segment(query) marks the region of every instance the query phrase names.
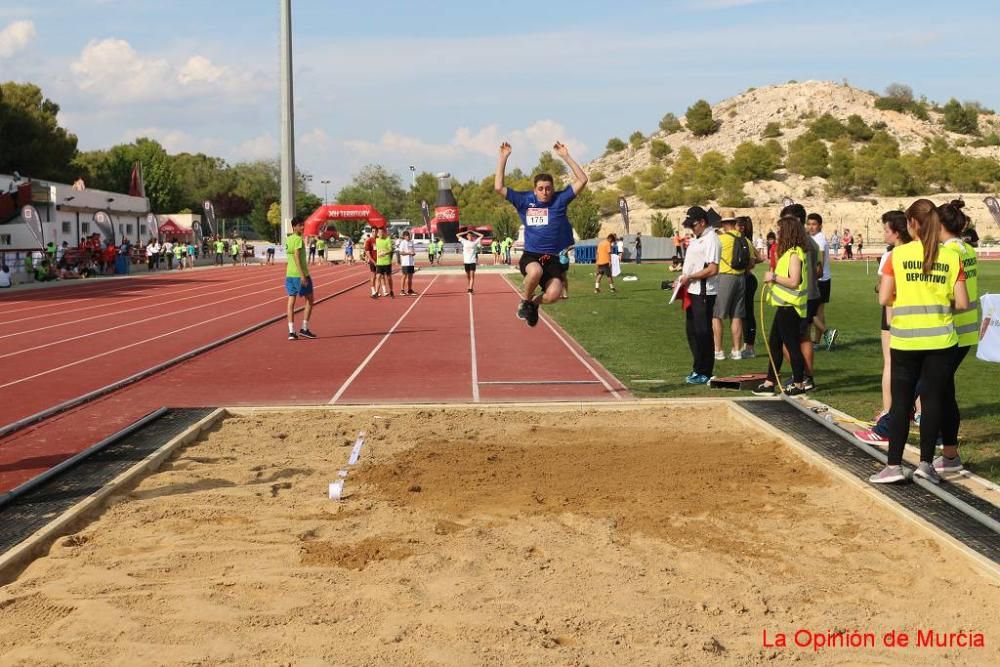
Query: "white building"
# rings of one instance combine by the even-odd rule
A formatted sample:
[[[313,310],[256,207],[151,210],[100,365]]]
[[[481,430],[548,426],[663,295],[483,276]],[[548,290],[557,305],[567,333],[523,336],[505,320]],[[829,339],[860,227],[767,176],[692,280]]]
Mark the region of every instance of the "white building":
[[[127,236],[133,243],[147,240],[150,232],[146,220],[150,211],[148,198],[87,188],[78,191],[70,185],[43,180],[31,180],[31,202],[38,212],[43,232],[44,242],[54,241],[58,247],[64,240],[71,246],[77,245],[81,238],[100,231],[94,221],[94,215],[102,211],[108,214],[114,226],[116,242]],[[37,248],[37,242],[20,215],[20,206],[16,206],[14,218],[0,221],[0,252]],[[0,196],[11,196],[24,181],[9,175],[0,174]]]

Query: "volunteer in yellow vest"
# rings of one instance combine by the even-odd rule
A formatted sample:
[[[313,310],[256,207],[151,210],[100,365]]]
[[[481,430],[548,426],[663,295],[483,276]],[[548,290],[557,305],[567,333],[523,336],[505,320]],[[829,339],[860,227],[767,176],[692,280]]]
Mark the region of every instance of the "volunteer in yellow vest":
[[[239,261],[240,249],[240,244],[238,240],[234,238],[230,243],[230,252],[233,264],[233,266],[237,265]]]
[[[392,279],[392,265],[393,247],[392,240],[388,235],[388,228],[384,226],[378,231],[378,237],[375,242],[376,260],[376,290],[381,292],[384,297],[388,291],[388,296],[394,298],[393,284]]]
[[[325,261],[325,253],[327,244],[325,240],[321,237],[317,239],[316,245],[318,257],[320,262]]]
[[[891,483],[905,480],[901,465],[918,384],[921,389],[922,416],[920,424],[920,462],[913,475],[939,484],[940,478],[932,463],[938,433],[957,433],[957,425],[950,422],[955,418],[944,408],[954,400],[953,370],[958,338],[952,311],[967,309],[970,305],[960,256],[956,251],[941,244],[942,227],[936,206],[928,199],[919,199],[906,210],[907,228],[913,240],[895,248],[884,270],[879,289],[880,304],[893,307],[890,328],[891,387],[888,464],[881,472],[870,477],[872,483]]]
[[[808,292],[807,278],[805,273],[808,269],[806,257],[809,239],[800,219],[793,215],[784,215],[778,221],[777,250],[778,259],[774,271],[765,272],[763,279],[768,286],[770,304],[775,307],[769,339],[770,361],[767,372],[767,378],[753,393],[757,395],[773,395],[776,391],[776,385],[783,360],[783,346],[787,349],[792,370],[792,383],[785,388],[785,393],[792,396],[804,393],[805,362],[799,343],[802,323],[806,315]]]
[[[963,469],[963,465],[958,453],[958,432],[961,419],[955,391],[954,375],[973,345],[977,344],[980,321],[980,306],[978,302],[978,273],[976,249],[961,239],[970,220],[962,210],[964,202],[956,200],[938,207],[938,213],[942,226],[941,236],[945,247],[956,250],[962,264],[969,305],[966,309],[954,311],[954,321],[958,342],[953,359],[953,370],[946,393],[945,414],[942,420],[942,431],[943,455],[934,459],[933,466],[937,472],[957,472]]]
[[[285,246],[287,261],[285,284],[287,299],[287,306],[288,340],[297,340],[299,337],[313,339],[318,337],[309,329],[309,320],[314,303],[313,284],[308,268],[303,235],[305,217],[296,215],[291,222],[292,232],[286,236]],[[302,326],[296,334],[294,319],[295,304],[297,297],[304,297],[306,302],[303,317]]]
[[[224,258],[225,244],[218,236],[214,242],[215,256],[215,264],[220,265],[224,265]]]
[[[175,261],[177,264],[178,271],[183,269],[183,263],[182,258],[183,252],[181,243],[175,243],[173,249],[173,253]]]

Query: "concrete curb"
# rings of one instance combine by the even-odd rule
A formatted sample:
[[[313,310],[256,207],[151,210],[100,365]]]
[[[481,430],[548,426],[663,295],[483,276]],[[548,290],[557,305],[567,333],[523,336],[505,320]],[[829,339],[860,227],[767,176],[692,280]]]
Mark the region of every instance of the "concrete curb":
[[[196,440],[204,431],[213,426],[226,416],[226,409],[219,408],[189,427],[142,460],[103,486],[94,493],[68,509],[21,543],[0,556],[0,586],[13,580],[35,559],[46,554],[55,540],[85,525],[93,515],[107,506],[112,496],[125,490],[149,473],[158,469],[167,458],[179,448]]]

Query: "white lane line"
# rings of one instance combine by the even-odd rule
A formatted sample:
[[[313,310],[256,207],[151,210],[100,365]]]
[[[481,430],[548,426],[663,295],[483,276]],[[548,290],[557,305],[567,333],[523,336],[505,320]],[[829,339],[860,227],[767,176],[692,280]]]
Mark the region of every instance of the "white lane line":
[[[62,309],[54,313],[43,313],[17,319],[0,322],[0,327],[29,320],[91,310],[95,307],[95,303],[81,308]],[[138,300],[167,296],[204,289],[204,284],[169,292],[161,292],[110,303],[102,307],[115,307]],[[36,310],[44,308],[59,308],[63,305],[79,301],[90,301],[103,299],[105,296],[92,296],[87,298],[77,299],[61,303],[52,303],[16,310],[11,314],[18,314],[32,310]],[[113,281],[109,288],[96,293],[111,292],[114,285]],[[128,288],[142,288],[141,283]],[[249,279],[245,277],[237,279],[237,282]],[[163,281],[150,279],[150,283]]]
[[[548,316],[540,312],[538,317],[580,362],[604,387],[612,396],[619,400],[623,400],[621,395],[598,373],[589,362],[580,355],[577,351],[560,333],[548,320]],[[504,281],[520,299],[521,295],[511,282],[501,276],[500,279]]]
[[[201,298],[271,282],[276,279],[272,276],[267,278],[243,283],[237,280],[235,284],[225,288],[155,303],[143,306],[133,307],[121,312],[102,313],[94,316],[67,321],[27,330],[0,335],[0,339],[37,332],[61,326],[73,325],[88,321],[134,312],[150,308],[157,308],[169,304],[196,298]],[[107,304],[105,307],[116,308],[132,301],[165,296],[202,289],[206,288],[202,285],[195,287],[171,293],[164,293],[134,298]],[[1,323],[5,325],[27,320],[61,315],[78,310],[93,310],[93,306],[91,307],[33,316],[19,320],[12,320]]]
[[[471,352],[471,377],[473,402],[480,403],[480,398],[477,359],[477,351],[473,307],[473,295],[468,293],[469,313]]]
[[[128,349],[163,338],[197,327],[244,312],[265,306],[276,301],[285,301],[288,297],[284,295],[278,298],[266,300],[248,307],[205,320],[124,346],[117,347],[107,351],[29,376],[0,385],[0,389],[12,386],[97,359]],[[336,280],[317,286],[321,287],[340,281]]]
[[[219,300],[215,300],[192,307],[134,321],[129,322],[99,330],[89,332],[73,337],[59,339],[51,342],[28,348],[23,348],[0,356],[1,359],[62,344],[127,327],[143,324],[164,318],[173,317],[185,313],[205,308],[214,308],[221,304],[235,300],[241,300],[252,295],[273,291],[281,288],[274,286],[273,280],[264,281],[272,284],[268,287],[250,292],[243,292],[235,296]],[[350,274],[334,280],[330,284],[350,279]]]
[[[383,337],[379,343],[367,356],[341,386],[328,403],[331,405],[335,404],[381,348],[404,319],[408,315],[436,281],[438,277],[436,274],[431,281],[420,294]]]
[[[481,381],[477,384],[484,385],[568,385],[591,384],[602,384],[597,380],[518,380],[514,381]]]

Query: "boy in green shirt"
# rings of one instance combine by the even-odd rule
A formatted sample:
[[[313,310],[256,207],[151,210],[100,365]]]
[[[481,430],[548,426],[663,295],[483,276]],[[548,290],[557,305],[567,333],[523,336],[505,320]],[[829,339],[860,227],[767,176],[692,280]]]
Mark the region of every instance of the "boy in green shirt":
[[[388,235],[388,231],[387,227],[382,227],[379,231],[379,235],[375,242],[376,258],[376,291],[380,292],[384,297],[387,286],[389,298],[394,298],[393,284],[392,279],[392,265],[393,247],[392,240]],[[381,284],[381,290],[378,289]]]
[[[309,273],[302,234],[305,220],[304,216],[296,216],[291,221],[292,233],[287,236],[285,243],[287,262],[285,285],[288,297],[287,306],[288,340],[295,340],[300,337],[313,339],[318,337],[309,329],[308,323],[314,303],[312,278]],[[296,298],[302,296],[306,301],[303,320],[301,329],[296,334],[294,322],[294,314]]]

